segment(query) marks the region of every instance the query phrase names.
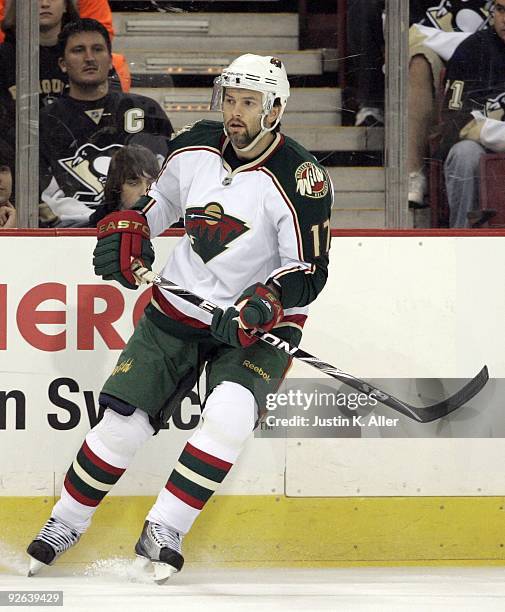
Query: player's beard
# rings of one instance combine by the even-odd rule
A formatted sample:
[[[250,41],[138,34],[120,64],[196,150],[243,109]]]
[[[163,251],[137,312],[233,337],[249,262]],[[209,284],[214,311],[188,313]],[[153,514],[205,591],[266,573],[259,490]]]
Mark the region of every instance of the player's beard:
[[[234,147],[238,149],[244,148],[248,146],[257,137],[261,130],[260,126],[255,133],[251,134],[248,127],[244,125],[244,132],[239,132],[231,133],[227,127],[227,132],[228,136]]]

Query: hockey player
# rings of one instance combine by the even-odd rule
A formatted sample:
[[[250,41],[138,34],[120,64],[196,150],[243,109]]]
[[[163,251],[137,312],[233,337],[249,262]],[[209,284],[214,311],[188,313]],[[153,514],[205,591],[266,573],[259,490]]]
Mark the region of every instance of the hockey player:
[[[490,152],[505,153],[505,0],[496,0],[493,9],[493,26],[487,30],[475,33],[466,39],[457,49],[448,65],[446,93],[444,101],[440,157],[445,159],[444,174],[450,213],[450,227],[469,227],[468,214],[479,207],[480,159],[483,154]]]
[[[223,123],[201,120],[172,140],[161,174],[133,210],[110,213],[98,226],[94,261],[95,273],[132,289],[137,287],[130,263],[138,258],[150,269],[154,256],[149,238],[158,235],[180,217],[185,218],[185,233],[162,271],[166,277],[220,305],[213,317],[164,290],[154,287],[152,300],[98,398],[105,411],[102,421],[89,432],[65,478],[62,493],[47,522],[29,547],[32,574],[76,543],[88,526],[96,507],[128,467],[138,448],[168,420],[176,404],[193,386],[206,362],[206,395],[200,428],[191,436],[167,482],[147,516],[135,550],[142,561],[154,563],[156,579],[161,582],[182,567],[181,541],[219,484],[232,468],[263,409],[267,393],[274,392],[290,366],[287,354],[253,338],[251,329],[270,331],[297,345],[307,316],[307,305],[317,297],[327,279],[333,187],[327,174],[314,157],[296,142],[280,133],[279,126],[290,92],[285,68],[278,58],[245,54],[234,61],[215,82],[211,106],[222,109]]]
[[[85,224],[93,211],[101,206],[110,158],[124,144],[142,144],[164,159],[172,131],[172,126],[164,111],[155,100],[141,95],[110,91],[108,77],[111,66],[111,44],[107,30],[97,21],[90,19],[82,19],[67,25],[59,35],[61,69],[68,77],[70,91],[40,112],[40,157],[42,201],[67,225]]]

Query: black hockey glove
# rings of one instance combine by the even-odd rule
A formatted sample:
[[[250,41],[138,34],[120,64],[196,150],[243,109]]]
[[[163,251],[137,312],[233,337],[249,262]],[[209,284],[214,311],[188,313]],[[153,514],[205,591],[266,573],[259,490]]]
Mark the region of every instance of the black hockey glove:
[[[259,339],[250,333],[258,328],[268,333],[283,317],[283,309],[279,299],[274,290],[260,283],[256,283],[245,290],[235,303],[236,307],[229,307],[224,311],[219,308],[214,313],[210,329],[213,336],[222,342],[237,347],[248,347]]]
[[[115,280],[127,288],[137,289],[138,285],[131,270],[132,260],[140,260],[145,268],[151,269],[155,257],[150,238],[150,230],[145,215],[138,211],[132,210],[126,210],[111,213],[103,218],[97,227],[97,235],[98,241],[93,254],[93,265],[96,274],[106,280]]]

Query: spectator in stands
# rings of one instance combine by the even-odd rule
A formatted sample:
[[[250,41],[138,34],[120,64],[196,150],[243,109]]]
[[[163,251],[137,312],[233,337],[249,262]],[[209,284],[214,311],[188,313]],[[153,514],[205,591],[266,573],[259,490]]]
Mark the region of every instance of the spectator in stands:
[[[76,7],[80,18],[94,18],[105,26],[112,40],[114,33],[112,19],[112,12],[109,5],[108,0],[77,0]],[[126,92],[130,91],[131,79],[128,64],[124,55],[113,53],[113,66],[119,78],[121,89]],[[0,0],[0,23],[4,22],[5,0]],[[14,9],[9,9],[9,14],[7,17],[7,24],[14,19]],[[5,35],[3,30],[0,30],[0,43],[4,42]],[[10,0],[10,4],[15,4],[15,0]]]
[[[114,35],[112,20],[112,13],[109,4],[107,0],[77,0],[76,8],[81,18],[91,18],[95,19],[104,25],[108,31],[111,38],[112,39]],[[5,14],[5,0],[0,0],[0,23],[3,22]],[[0,30],[0,43],[4,42],[4,32]],[[10,0],[10,2],[15,2],[15,0]],[[6,1],[9,5],[9,0]]]
[[[487,152],[505,152],[505,0],[495,0],[493,10],[493,27],[472,34],[458,47],[447,66],[447,82],[443,110],[441,153],[442,158],[448,152],[444,167],[445,182],[450,210],[450,227],[469,227],[468,214],[479,207],[480,157]]]
[[[61,70],[59,63],[58,34],[67,23],[79,19],[79,14],[75,7],[74,0],[39,0],[40,35],[40,77],[39,98],[41,106],[49,104],[58,96],[62,94],[67,82],[66,76]],[[16,1],[11,0],[7,7],[5,17],[2,23],[2,31],[5,35],[5,41],[0,47],[0,101],[4,114],[0,122],[7,127],[11,134],[10,140],[14,142],[13,132],[14,128],[16,89]],[[111,81],[115,89],[129,91],[130,81],[128,68],[123,56],[116,55],[115,58],[119,73],[113,68],[110,75]],[[80,4],[89,12],[95,12],[103,16],[106,22],[112,28],[110,9],[106,0],[80,0]]]
[[[486,27],[489,20],[489,9],[493,0],[410,0],[409,63],[408,120],[408,143],[409,203],[413,206],[423,206],[426,189],[426,179],[424,171],[424,161],[427,150],[430,131],[435,122],[435,101],[439,87],[441,70],[458,45],[473,32]],[[352,0],[348,14],[349,52],[352,58],[351,64],[358,91],[359,110],[356,117],[356,125],[379,126],[383,124],[383,96],[384,88],[383,53],[384,41],[382,27],[385,0]]]
[[[66,81],[58,63],[57,36],[65,24],[79,18],[72,0],[39,0],[40,38],[40,70],[39,81],[40,101],[41,105],[54,99],[54,97],[62,94]],[[2,29],[5,34],[5,41],[0,47],[0,102],[6,111],[7,124],[14,129],[16,90],[16,44],[15,39],[16,29],[15,8],[16,2],[12,0],[8,6],[5,17],[2,23]],[[13,135],[10,140],[14,142]]]
[[[409,72],[408,121],[408,159],[409,181],[409,202],[414,206],[423,206],[427,187],[424,165],[430,132],[437,121],[435,114],[435,101],[438,95],[441,82],[441,71],[460,43],[474,32],[486,28],[489,22],[492,0],[444,0],[438,3],[431,0],[411,0],[411,27],[409,33],[409,53],[410,57]]]
[[[127,145],[119,149],[112,157],[104,189],[104,197],[102,206],[93,213],[90,218],[90,225],[95,226],[106,215],[113,211],[129,209],[137,202],[140,197],[146,193],[148,188],[158,175],[160,166],[157,158],[150,150],[141,145]]]
[[[63,224],[69,226],[87,221],[93,211],[103,204],[104,188],[111,156],[124,144],[143,144],[162,159],[166,153],[168,142],[173,131],[171,124],[165,113],[156,101],[144,96],[110,91],[107,76],[111,63],[111,44],[107,30],[95,20],[85,19],[68,24],[59,35],[61,69],[68,76],[69,94],[59,98],[52,104],[41,111],[40,120],[41,199],[60,219]]]
[[[16,222],[16,210],[13,204],[14,182],[14,162],[15,158],[14,149],[6,142],[0,139],[0,229],[9,229],[17,227]]]

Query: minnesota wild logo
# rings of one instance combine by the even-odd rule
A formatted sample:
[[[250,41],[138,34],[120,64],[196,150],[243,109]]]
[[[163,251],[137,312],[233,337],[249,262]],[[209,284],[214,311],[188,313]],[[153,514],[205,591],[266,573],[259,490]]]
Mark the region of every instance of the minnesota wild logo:
[[[216,202],[212,202],[200,207],[191,207],[186,210],[185,219],[185,228],[193,249],[202,259],[206,263],[226,250],[231,242],[242,235],[250,229],[244,221],[226,214],[222,206]]]
[[[324,197],[328,191],[328,183],[324,171],[311,162],[304,162],[299,166],[295,172],[296,190],[300,195],[317,199]]]

